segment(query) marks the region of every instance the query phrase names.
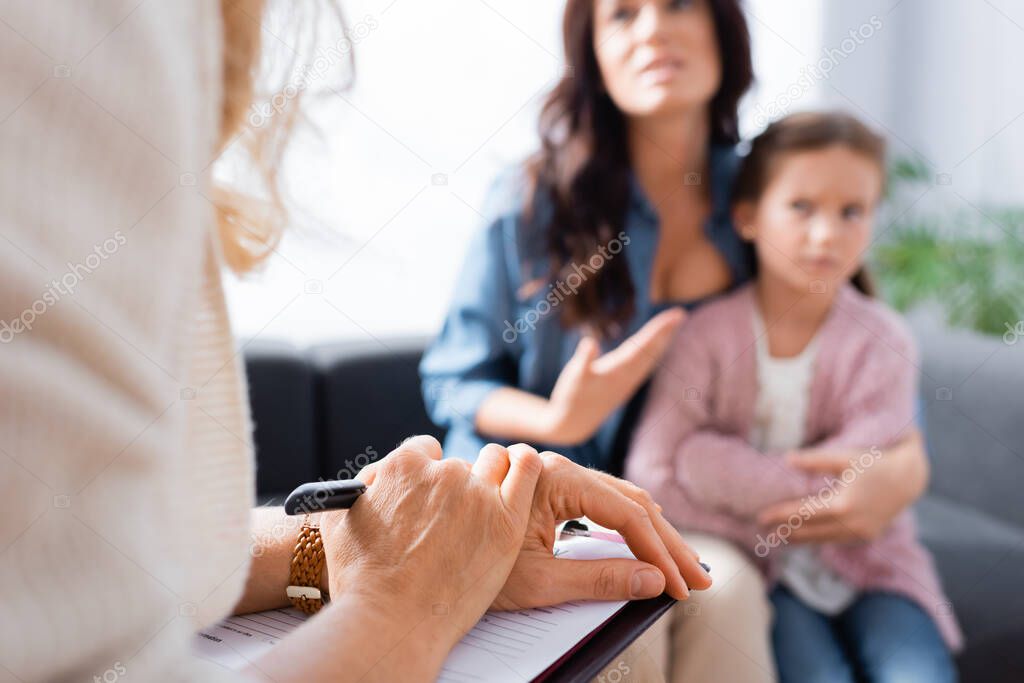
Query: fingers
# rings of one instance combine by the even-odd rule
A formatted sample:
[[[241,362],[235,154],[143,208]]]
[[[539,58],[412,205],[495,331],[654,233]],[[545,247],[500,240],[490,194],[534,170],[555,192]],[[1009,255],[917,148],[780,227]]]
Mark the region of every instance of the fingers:
[[[685,599],[689,593],[687,584],[675,559],[666,546],[655,527],[651,517],[645,508],[606,483],[598,481],[580,491],[579,498],[584,514],[598,524],[614,529],[620,533],[636,557],[659,568],[666,582],[666,592],[678,599]],[[684,564],[695,563],[692,557],[683,558]]]
[[[501,484],[500,490],[502,498],[507,506],[517,513],[518,519],[525,523],[529,518],[533,503],[533,498],[543,467],[543,462],[535,449],[524,444],[516,444],[506,449],[509,461],[509,469]]]
[[[644,489],[628,481],[602,472],[604,480],[638,503],[645,507],[652,519],[659,534],[674,557],[683,557],[688,556],[696,560],[700,559],[699,554],[683,539],[675,528],[662,515],[663,507],[654,501],[651,495]]]
[[[508,450],[500,445],[492,443],[486,445],[480,452],[478,458],[472,465],[471,471],[474,476],[496,487],[500,485],[509,471],[510,464]]]
[[[541,455],[548,484],[544,489],[549,498],[545,503],[551,507],[556,519],[570,519],[584,515],[598,524],[619,531],[636,558],[659,567],[666,581],[666,591],[675,598],[682,599],[688,596],[689,591],[680,567],[684,567],[698,585],[710,585],[710,581],[695,559],[683,545],[676,546],[674,553],[669,550],[655,525],[661,514],[654,511],[654,504],[648,495],[637,487],[599,472],[585,468],[554,452],[546,452]],[[618,487],[632,487],[644,500],[644,504],[638,503],[621,491]],[[678,536],[673,530],[668,540]]]
[[[711,586],[712,578],[699,562],[699,554],[688,545],[673,525],[661,515],[661,506],[654,502],[649,493],[631,482],[602,473],[603,479],[635,502],[643,506],[647,511],[656,530],[675,562],[689,589],[705,590]]]
[[[840,522],[833,520],[823,521],[816,523],[809,523],[793,530],[788,539],[788,543],[814,543],[837,542],[854,540],[858,541],[867,540],[859,537]]]
[[[569,362],[576,365],[586,368],[591,363],[600,355],[600,347],[598,342],[592,337],[588,335],[582,337],[572,357]]]
[[[379,462],[365,466],[356,476],[356,478],[362,481],[367,486],[372,485],[376,477],[377,468],[379,464]]]
[[[665,578],[658,568],[644,562],[629,559],[575,560],[552,558],[536,559],[538,565],[534,571],[535,575],[545,577],[539,585],[524,594],[530,604],[519,605],[524,608],[555,604],[571,600],[631,600],[657,597],[665,591]]]
[[[601,360],[610,367],[601,369],[611,369],[616,366],[632,366],[637,373],[644,377],[654,367],[663,354],[678,328],[685,319],[686,315],[682,309],[674,308],[656,315],[635,333],[612,351],[608,352]]]
[[[712,578],[700,564],[699,556],[683,539],[673,526],[659,514],[653,514],[651,518],[656,530],[669,552],[688,589],[704,590],[710,587],[712,583]]]
[[[801,516],[799,511],[803,502],[800,498],[772,504],[763,509],[757,516],[757,525],[766,527],[784,524],[794,515]]]
[[[634,353],[639,349],[656,349],[659,345],[664,346],[669,342],[672,336],[686,318],[686,313],[682,309],[674,308],[655,315],[627,340],[634,349]]]
[[[355,477],[360,480],[369,487],[374,482],[381,466],[390,460],[401,457],[424,457],[434,460],[441,460],[443,453],[441,445],[435,437],[428,435],[418,435],[409,438],[386,456],[380,460],[364,467]]]
[[[417,435],[407,439],[396,449],[390,453],[387,457],[409,454],[419,454],[434,460],[441,460],[443,455],[442,447],[439,441],[431,435]]]
[[[683,538],[675,528],[660,514],[660,510],[648,510],[657,532],[670,553],[686,584],[689,589],[704,590],[710,587],[713,579],[701,564],[699,555]]]
[[[789,453],[786,457],[786,464],[799,469],[814,473],[839,475],[850,466],[850,461],[845,453],[841,454],[831,451],[823,451],[811,449]]]
[[[869,540],[870,534],[858,533],[856,524],[849,517],[848,511],[849,507],[844,500],[838,498],[828,507],[817,511],[811,516],[807,516],[803,500],[786,501],[766,508],[757,516],[757,523],[769,535],[774,534],[788,543],[831,542]]]

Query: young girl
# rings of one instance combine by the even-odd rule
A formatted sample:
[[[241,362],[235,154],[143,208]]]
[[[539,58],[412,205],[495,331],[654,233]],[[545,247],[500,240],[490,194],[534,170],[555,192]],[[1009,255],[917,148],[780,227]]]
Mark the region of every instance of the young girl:
[[[777,121],[754,141],[737,179],[732,205],[737,229],[757,249],[757,281],[699,310],[685,323],[654,381],[627,460],[626,476],[651,492],[677,526],[720,535],[753,554],[768,578],[775,615],[772,637],[781,681],[918,681],[934,683],[956,679],[950,653],[960,647],[962,638],[927,551],[916,539],[912,513],[904,511],[881,537],[852,543],[830,541],[850,530],[824,528],[817,543],[789,544],[789,535],[835,501],[842,489],[872,466],[885,448],[914,426],[917,356],[912,338],[900,318],[870,295],[870,284],[860,264],[870,240],[874,215],[884,184],[884,141],[850,115],[806,113]],[[838,477],[813,475],[787,463],[808,446],[863,450]],[[756,519],[770,504],[802,498],[801,512],[776,529],[763,529]]]

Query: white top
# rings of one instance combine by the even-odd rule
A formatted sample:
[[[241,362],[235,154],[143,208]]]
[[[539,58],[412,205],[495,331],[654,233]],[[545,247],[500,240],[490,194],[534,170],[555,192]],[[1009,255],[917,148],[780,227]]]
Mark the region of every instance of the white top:
[[[774,357],[770,354],[765,326],[759,312],[755,309],[754,320],[756,343],[757,372],[759,387],[755,408],[755,415],[750,437],[750,444],[764,453],[782,454],[804,446],[805,427],[819,337],[814,337],[799,355],[788,358]],[[820,562],[817,548],[811,545],[793,545],[783,549],[779,560],[780,581],[807,605],[826,615],[837,615],[852,602],[856,595],[855,589]]]
[[[248,568],[248,528],[254,488],[249,419],[238,361],[227,323],[211,204],[202,196],[218,130],[221,93],[221,31],[219,2],[145,2],[129,13],[122,3],[10,3],[0,11],[0,59],[5,87],[0,116],[0,452],[0,680],[109,680],[124,675],[139,681],[214,681],[235,676],[190,655],[191,633],[225,615],[240,596]]]

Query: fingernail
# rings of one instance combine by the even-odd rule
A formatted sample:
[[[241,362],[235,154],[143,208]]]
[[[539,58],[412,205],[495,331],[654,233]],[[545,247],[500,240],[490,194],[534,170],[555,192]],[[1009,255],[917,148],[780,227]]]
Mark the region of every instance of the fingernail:
[[[633,575],[631,583],[631,594],[634,599],[656,597],[662,593],[664,585],[664,581],[662,576],[659,571],[648,569],[638,571]]]

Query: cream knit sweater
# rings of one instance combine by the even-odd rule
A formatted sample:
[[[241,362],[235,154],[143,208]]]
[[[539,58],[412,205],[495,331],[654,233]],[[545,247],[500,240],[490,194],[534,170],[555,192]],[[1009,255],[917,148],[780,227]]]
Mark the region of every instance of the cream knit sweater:
[[[4,70],[0,114],[0,512],[0,680],[216,680],[229,674],[189,655],[191,633],[226,614],[240,595],[249,564],[247,530],[253,493],[250,428],[238,360],[227,324],[211,205],[203,196],[214,147],[220,102],[221,42],[219,4],[211,0],[126,3],[5,3],[0,10],[0,66]]]

